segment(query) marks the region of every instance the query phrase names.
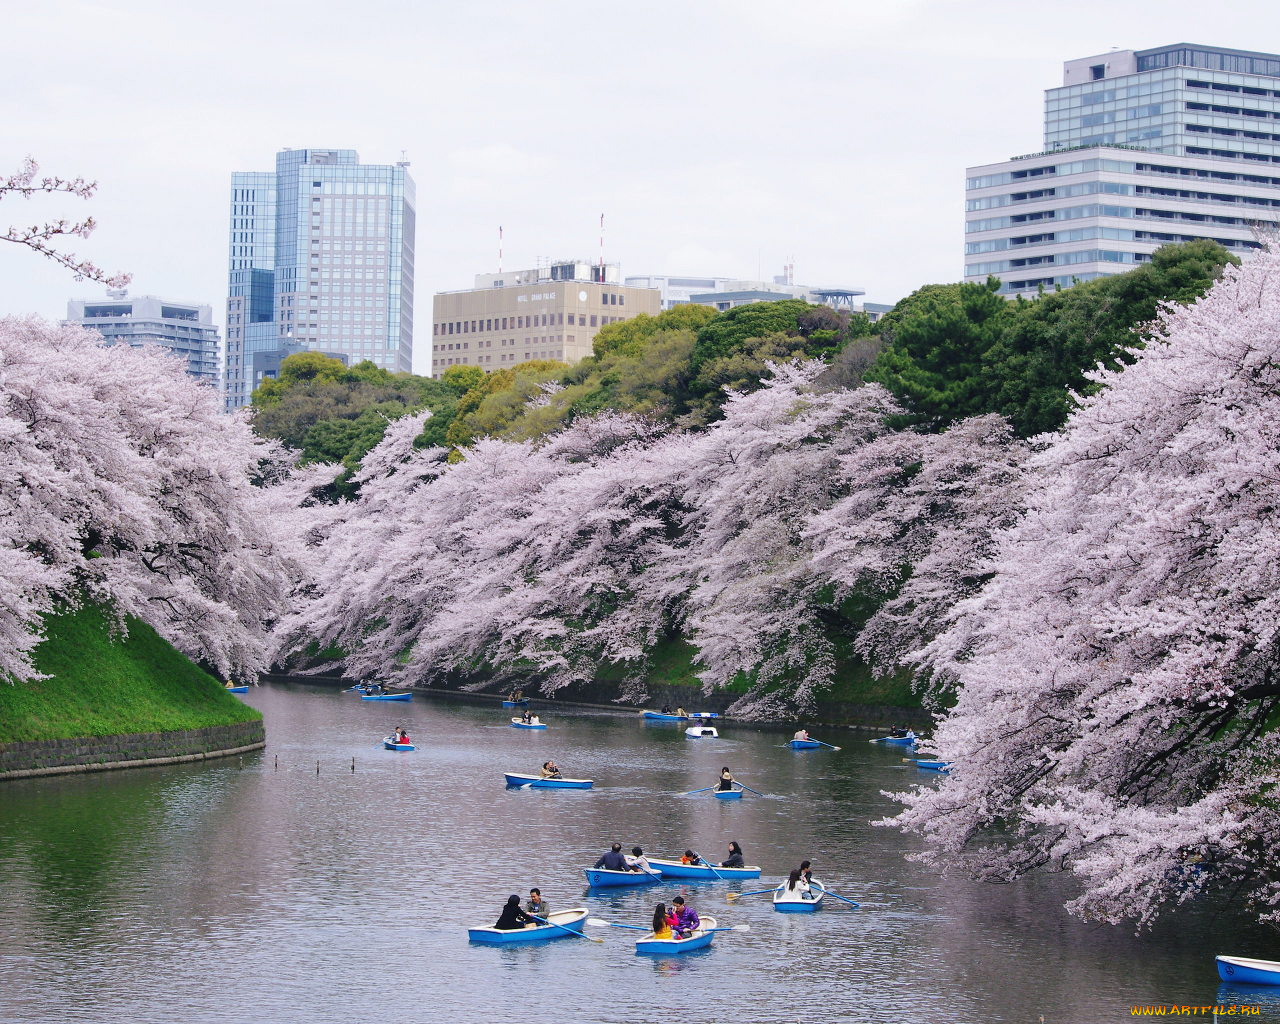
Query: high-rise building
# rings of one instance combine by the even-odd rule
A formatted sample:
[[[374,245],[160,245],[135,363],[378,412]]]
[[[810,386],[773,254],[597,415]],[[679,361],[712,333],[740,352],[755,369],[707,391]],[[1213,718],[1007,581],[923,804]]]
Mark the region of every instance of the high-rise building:
[[[66,322],[95,330],[109,343],[139,347],[150,345],[163,347],[185,360],[188,374],[215,388],[219,382],[218,362],[220,343],[217,328],[212,322],[212,306],[173,301],[153,296],[128,297],[127,290],[110,290],[105,300],[72,300],[68,302]]]
[[[1258,233],[1275,231],[1280,215],[1280,55],[1184,44],[1137,51],[1127,50],[1064,62],[1063,86],[1046,90],[1044,148],[1041,152],[967,169],[965,280],[982,282],[991,274],[1001,279],[1003,294],[1032,293],[1133,269],[1162,245],[1208,237],[1240,255],[1259,247]]]
[[[532,270],[477,275],[473,289],[436,293],[433,304],[432,374],[438,378],[450,365],[476,365],[490,372],[535,359],[551,359],[572,363],[592,354],[592,340],[600,327],[644,313],[652,316],[660,311],[660,292],[621,284],[617,265],[561,260]]]
[[[262,377],[272,375],[281,358],[293,351],[314,350],[342,356],[352,365],[365,359],[393,372],[412,371],[415,216],[414,184],[404,161],[393,165],[362,165],[355,150],[301,149],[278,152],[275,172],[238,172],[232,175],[226,349],[224,375],[228,410],[244,406]]]

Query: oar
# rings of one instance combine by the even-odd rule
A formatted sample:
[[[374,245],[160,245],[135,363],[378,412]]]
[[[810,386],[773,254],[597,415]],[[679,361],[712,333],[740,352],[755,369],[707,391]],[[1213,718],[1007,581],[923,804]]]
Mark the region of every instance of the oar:
[[[720,927],[709,929],[702,929],[705,935],[716,932],[730,931],[743,932],[751,930],[751,925],[745,923],[732,926]]]
[[[828,895],[849,904],[855,908],[860,907],[860,904],[848,898],[839,895],[828,889],[822,890]]]
[[[647,932],[652,930],[651,928],[639,926],[634,926],[609,922],[602,919],[594,918],[587,918],[586,924],[593,926],[606,926],[634,930],[638,930]]]
[[[575,930],[551,921],[549,919],[530,914],[529,916],[534,920],[560,929],[598,944],[603,944],[603,940],[592,936],[588,936],[583,932]]]
[[[739,781],[737,784],[744,790],[751,792],[756,795],[765,795],[753,789],[752,789]]]
[[[747,896],[766,893],[771,893],[776,891],[777,886],[765,889],[757,890],[740,893],[731,893],[727,894],[727,902],[734,902],[738,899]]]
[[[700,854],[696,854],[697,858],[703,861],[704,866],[708,867],[718,880],[725,880],[723,875],[722,875],[716,870],[715,866]]]
[[[838,751],[842,749],[840,746],[833,745],[819,740],[813,740],[822,746],[827,747],[835,751]]]
[[[709,791],[718,787],[712,786],[714,787],[707,787],[682,794],[683,795],[692,795],[703,792]]]

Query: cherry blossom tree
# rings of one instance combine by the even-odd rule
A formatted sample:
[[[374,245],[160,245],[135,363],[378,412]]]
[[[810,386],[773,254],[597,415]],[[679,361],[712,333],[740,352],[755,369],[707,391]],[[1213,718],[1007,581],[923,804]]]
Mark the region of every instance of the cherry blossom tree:
[[[24,227],[11,226],[0,235],[0,239],[22,245],[72,271],[76,280],[87,279],[103,283],[111,287],[122,287],[131,281],[131,275],[123,273],[109,274],[91,262],[59,249],[57,240],[74,236],[88,238],[96,226],[94,219],[89,217],[79,221],[72,221],[62,218]],[[88,200],[97,191],[97,183],[80,178],[38,177],[39,165],[29,156],[18,173],[0,179],[0,201],[12,197],[30,199],[38,195],[65,194]]]
[[[1002,536],[988,567],[994,575],[979,593],[959,603],[948,628],[918,652],[919,664],[958,684],[957,704],[939,723],[930,750],[954,764],[943,784],[902,795],[907,807],[893,822],[928,839],[927,860],[1004,882],[1040,867],[1074,871],[1083,891],[1068,907],[1088,919],[1149,923],[1166,905],[1227,884],[1251,895],[1262,918],[1280,920],[1280,872],[1274,854],[1280,835],[1276,788],[1280,781],[1280,675],[1277,644],[1280,606],[1280,252],[1273,247],[1233,270],[1194,306],[1166,308],[1153,341],[1124,372],[1098,372],[1102,392],[1084,401],[1061,435],[1031,460],[1025,517]]]
[[[272,520],[285,494],[254,484],[288,476],[291,456],[275,443],[255,439],[244,421],[221,415],[216,392],[186,376],[181,362],[158,350],[103,345],[97,333],[73,327],[54,327],[38,319],[0,318],[0,679],[32,678],[31,652],[41,639],[41,617],[59,605],[94,599],[111,607],[122,630],[126,615],[145,621],[181,650],[227,674],[250,675],[265,665],[269,624],[281,611],[287,589],[302,579],[302,571],[276,537]]]

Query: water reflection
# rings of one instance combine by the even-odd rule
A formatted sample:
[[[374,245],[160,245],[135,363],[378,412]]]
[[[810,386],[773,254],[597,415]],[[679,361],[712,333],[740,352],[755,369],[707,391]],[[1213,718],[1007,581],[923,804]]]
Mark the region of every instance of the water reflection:
[[[940,878],[903,859],[911,840],[868,824],[891,809],[881,794],[919,778],[897,751],[847,738],[841,752],[788,750],[779,735],[721,722],[722,740],[688,741],[679,729],[628,716],[546,709],[547,732],[511,729],[504,709],[421,700],[392,707],[313,687],[271,687],[246,695],[268,715],[268,749],[244,760],[0,785],[0,1021],[45,1023],[52,1005],[66,1021],[120,1022],[185,1021],[348,1023],[408,1007],[408,1016],[483,1024],[518,1014],[525,1022],[649,1022],[675,1004],[689,1021],[792,1022],[820,1007],[822,1020],[1091,1022],[1128,1019],[1133,1004],[1262,1004],[1259,1020],[1280,1020],[1272,993],[1221,991],[1212,961],[1218,952],[1280,959],[1275,935],[1214,904],[1166,919],[1149,934],[1087,926],[1062,914],[1071,879],[1046,875],[1004,888]],[[603,946],[572,938],[541,946],[469,946],[465,928],[494,922],[506,897],[537,885],[556,910],[585,905],[594,918],[647,926],[655,903],[682,893],[703,914],[753,930],[718,935],[710,949],[667,959],[634,955],[635,931],[593,928]],[[582,871],[615,841],[663,857],[694,849],[718,861],[734,839],[765,878],[586,891]],[[779,915],[765,893],[728,903],[725,894],[765,888],[806,857],[830,888],[863,904],[858,910],[830,901],[815,915]],[[551,756],[568,776],[596,778],[594,790],[508,790],[503,771],[533,771]],[[713,783],[722,764],[765,796],[730,801],[681,794]],[[397,725],[406,726],[420,749],[409,755],[383,751],[379,740]]]

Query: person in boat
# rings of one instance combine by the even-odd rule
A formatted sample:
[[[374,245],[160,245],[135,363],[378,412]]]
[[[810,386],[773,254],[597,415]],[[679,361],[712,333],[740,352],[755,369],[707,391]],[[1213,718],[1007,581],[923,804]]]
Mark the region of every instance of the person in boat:
[[[742,850],[738,842],[732,840],[729,845],[729,855],[727,859],[721,863],[720,867],[736,868],[745,866],[745,862]]]
[[[532,718],[530,710],[527,708],[522,712],[521,719],[522,723],[527,724],[531,724],[531,718]]]
[[[652,923],[653,938],[658,939],[673,939],[673,929],[676,922],[675,914],[669,914],[664,903],[658,903],[655,908]]]
[[[890,731],[890,738],[905,738],[908,734],[909,730],[904,727],[898,726],[894,726]]]
[[[529,716],[527,724],[536,725],[540,725],[540,719],[537,714],[533,714]]]
[[[688,718],[687,713],[682,706],[678,706],[675,712],[676,715],[681,718]]]
[[[799,870],[800,876],[805,882],[807,884],[812,882],[812,876],[811,861],[805,860],[801,862]]]
[[[660,709],[660,713],[666,715],[670,715],[672,712],[671,707],[669,703],[664,703]]]
[[[557,764],[552,760],[548,760],[542,764],[542,778],[561,778],[561,772]]]
[[[698,854],[691,850],[686,850],[681,859],[681,863],[687,865],[698,865],[704,863],[702,857]]]
[[[539,917],[545,919],[549,913],[549,903],[543,898],[539,888],[535,887],[530,889],[529,896],[525,904],[525,910],[529,915]]]
[[[494,927],[501,930],[513,930],[522,928],[530,924],[536,924],[528,914],[521,908],[519,896],[513,894],[508,899],[502,910],[500,917]]]
[[[368,695],[379,695],[383,693],[383,686],[379,683],[375,682],[366,685],[365,692]]]
[[[798,892],[803,899],[808,899],[812,898],[812,893],[808,880],[804,878],[801,869],[792,869],[788,876],[787,887],[787,892]]]
[[[632,848],[631,854],[624,857],[628,868],[635,871],[642,871],[646,873],[652,873],[652,869],[648,860],[641,847],[636,846]]]
[[[723,766],[719,778],[718,789],[721,791],[728,791],[733,789],[734,780],[728,767]]]
[[[402,727],[397,727],[393,737],[393,742],[396,744],[410,744],[410,740],[409,736]]]
[[[523,700],[523,693],[521,689],[516,689],[511,692],[508,699],[514,702]]]
[[[675,896],[672,907],[676,920],[674,928],[678,938],[688,938],[701,924],[699,916],[694,908],[687,905],[683,896]]]
[[[799,741],[808,741],[810,737],[807,729],[802,728],[794,734],[794,740]]]
[[[593,869],[602,869],[616,871],[628,871],[633,870],[622,853],[621,843],[614,843],[608,852],[604,853],[593,865]]]

